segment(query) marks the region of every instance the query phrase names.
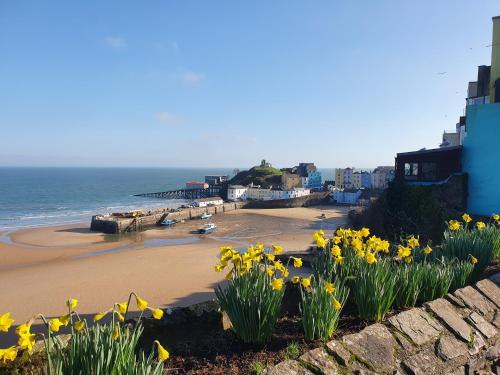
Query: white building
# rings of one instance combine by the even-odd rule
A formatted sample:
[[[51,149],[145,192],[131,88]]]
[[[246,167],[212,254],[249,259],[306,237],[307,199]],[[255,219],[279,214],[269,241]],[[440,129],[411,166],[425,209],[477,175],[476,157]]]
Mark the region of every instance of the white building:
[[[227,194],[227,200],[231,201],[246,200],[247,198],[247,194],[248,188],[244,186],[240,185],[231,185],[228,187]]]
[[[333,199],[336,203],[343,204],[357,204],[359,198],[362,194],[362,190],[358,189],[335,189],[333,192]]]
[[[214,206],[221,205],[224,203],[222,198],[220,197],[208,197],[206,198],[201,198],[196,200],[191,204],[197,207],[201,207],[199,208],[210,206]]]
[[[257,188],[249,187],[246,194],[246,199],[251,200],[271,200],[288,199],[292,199],[310,195],[310,189],[301,188],[297,188],[288,190],[268,189]]]

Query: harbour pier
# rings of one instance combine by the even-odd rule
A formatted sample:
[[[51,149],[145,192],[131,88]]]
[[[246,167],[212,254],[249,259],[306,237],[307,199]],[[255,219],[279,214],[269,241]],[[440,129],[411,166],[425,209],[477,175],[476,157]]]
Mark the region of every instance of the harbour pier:
[[[205,189],[180,189],[161,192],[144,193],[140,194],[135,194],[134,196],[154,198],[167,199],[178,199],[191,200],[209,197],[215,196],[219,196],[222,192],[222,186],[214,186],[212,185]]]

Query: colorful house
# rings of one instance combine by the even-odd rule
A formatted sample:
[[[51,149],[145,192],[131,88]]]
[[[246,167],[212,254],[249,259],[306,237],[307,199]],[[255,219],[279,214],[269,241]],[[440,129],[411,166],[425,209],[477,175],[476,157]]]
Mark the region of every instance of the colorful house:
[[[493,17],[493,33],[491,66],[488,89],[481,93],[481,98],[489,98],[489,100],[479,100],[475,97],[468,98],[466,110],[466,130],[463,142],[462,163],[463,171],[468,174],[468,189],[467,208],[470,213],[488,216],[495,212],[500,212],[500,173],[498,173],[500,162],[500,17]]]

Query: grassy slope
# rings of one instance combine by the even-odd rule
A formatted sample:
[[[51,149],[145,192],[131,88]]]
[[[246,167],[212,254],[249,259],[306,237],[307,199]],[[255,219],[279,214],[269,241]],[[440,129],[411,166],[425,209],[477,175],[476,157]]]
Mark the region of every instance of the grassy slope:
[[[260,185],[265,188],[269,187],[272,185],[279,185],[281,182],[281,177],[283,173],[281,170],[271,167],[264,167],[258,166],[252,168],[249,170],[240,172],[234,177],[230,181],[230,185],[242,185],[246,186],[253,182],[254,185]]]

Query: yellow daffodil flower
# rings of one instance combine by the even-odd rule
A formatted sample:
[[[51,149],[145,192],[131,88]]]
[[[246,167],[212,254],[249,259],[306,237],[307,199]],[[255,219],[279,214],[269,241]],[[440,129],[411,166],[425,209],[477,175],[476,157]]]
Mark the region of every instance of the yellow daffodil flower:
[[[123,315],[118,311],[117,310],[116,315],[119,321],[123,322],[125,319],[124,315]]]
[[[500,220],[500,215],[496,214],[493,214],[492,217],[493,220],[498,221]]]
[[[351,241],[351,245],[353,249],[359,252],[361,252],[363,249],[363,242],[359,238],[355,238]]]
[[[451,220],[448,222],[448,226],[451,231],[457,231],[461,228],[461,224],[456,220]]]
[[[295,268],[299,268],[303,266],[302,265],[303,263],[301,258],[291,257],[293,260],[293,265]]]
[[[223,271],[225,267],[221,264],[216,264],[214,268],[216,272],[221,272]]]
[[[377,262],[377,260],[374,254],[370,252],[367,252],[366,255],[366,261],[368,264],[372,264]]]
[[[157,341],[154,342],[157,344],[158,354],[158,360],[161,361],[165,361],[169,359],[170,355],[168,351]]]
[[[335,288],[334,284],[327,282],[324,287],[325,291],[329,294],[333,293],[334,292],[336,288]]]
[[[8,361],[14,361],[17,356],[18,352],[17,348],[16,348],[13,346],[10,347],[6,349],[0,349],[0,359],[4,364]]]
[[[8,332],[8,331],[14,322],[14,320],[10,318],[10,313],[8,312],[0,316],[0,332]]]
[[[470,256],[470,260],[472,264],[476,264],[478,261],[479,260],[475,257],[471,255]]]
[[[283,288],[284,282],[283,278],[277,278],[272,281],[272,289],[275,290],[281,290]]]
[[[164,312],[162,309],[158,308],[150,310],[152,311],[152,313],[153,317],[158,320],[163,318]]]
[[[432,249],[428,244],[423,250],[426,255],[430,254],[433,250]]]
[[[268,261],[274,262],[275,260],[275,255],[273,254],[266,254],[266,257]]]
[[[31,352],[35,343],[35,334],[27,333],[29,334],[24,334],[19,337],[19,339],[18,344],[21,349],[25,349],[29,352]]]
[[[107,316],[107,312],[103,313],[99,313],[95,314],[93,319],[95,320],[93,321],[100,321],[106,314]]]
[[[298,284],[300,281],[300,277],[298,276],[293,276],[291,279],[292,283],[294,284]]]
[[[337,246],[340,242],[341,244],[342,238],[343,237],[335,236],[334,236],[333,240],[334,244],[337,244]]]
[[[54,318],[49,321],[49,327],[51,332],[58,332],[60,328],[63,324],[58,318]]]
[[[63,316],[62,316],[58,318],[61,323],[65,326],[67,326],[69,324],[70,320],[70,315],[68,314]]]
[[[137,306],[140,311],[144,311],[148,306],[148,302],[141,298],[137,296],[136,295],[136,300]]]
[[[118,326],[115,326],[112,334],[112,338],[113,340],[117,340],[119,337],[120,336],[120,332]]]
[[[404,258],[404,261],[409,264],[410,263],[412,262],[413,258],[412,256],[407,256],[409,257]]]
[[[341,249],[338,245],[334,245],[331,250],[333,256],[337,257],[341,255]]]
[[[18,334],[20,336],[26,335],[30,334],[31,322],[31,321],[20,325],[16,328],[16,334]]]
[[[479,222],[476,223],[476,228],[479,230],[481,230],[485,228],[486,226],[484,222],[479,221]]]
[[[335,298],[333,300],[333,305],[334,309],[338,311],[339,310],[340,310],[342,306],[340,302]]]
[[[273,245],[272,247],[273,251],[273,254],[276,255],[280,255],[283,251],[283,250],[282,246],[277,245]]]
[[[398,245],[398,257],[402,259],[411,255],[411,250],[409,247],[405,247],[401,245]]]
[[[419,241],[417,237],[411,236],[408,240],[407,242],[409,247],[412,249],[414,249],[419,246]]]
[[[322,237],[318,237],[316,240],[316,246],[319,248],[325,248],[327,243],[327,240]]]
[[[472,218],[466,213],[465,212],[462,216],[462,220],[466,223],[468,223],[472,221]]]
[[[362,228],[359,232],[360,236],[363,237],[367,237],[370,235],[370,231],[369,228]]]
[[[73,298],[70,298],[66,303],[67,307],[72,311],[76,308],[78,304],[78,300]]]
[[[340,265],[343,264],[344,260],[344,257],[340,256],[336,256],[338,257],[335,257],[335,263]]]
[[[272,277],[274,275],[275,271],[273,267],[267,267],[266,270],[267,275],[270,277]]]
[[[123,302],[121,303],[117,303],[116,306],[118,307],[118,311],[122,314],[126,314],[127,310],[128,307],[127,302]]]
[[[311,276],[307,278],[303,278],[301,281],[302,286],[306,288],[309,287],[310,287],[311,283]]]
[[[75,322],[74,327],[75,331],[78,332],[82,331],[85,327],[85,321],[83,320],[79,320]]]

